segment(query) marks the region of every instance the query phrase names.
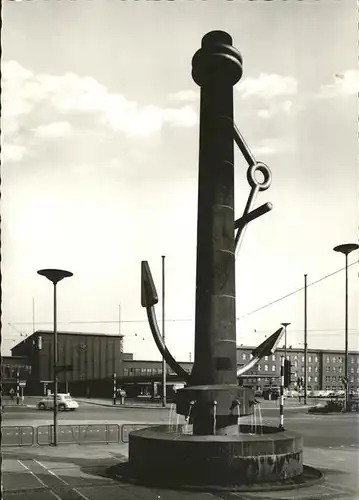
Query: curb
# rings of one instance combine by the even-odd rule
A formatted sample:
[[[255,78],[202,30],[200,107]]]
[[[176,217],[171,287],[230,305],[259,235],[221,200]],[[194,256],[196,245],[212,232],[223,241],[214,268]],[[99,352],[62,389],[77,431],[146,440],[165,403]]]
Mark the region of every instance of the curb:
[[[171,408],[168,406],[165,407],[161,406],[153,406],[141,404],[136,404],[114,405],[110,403],[103,403],[85,400],[79,399],[77,399],[78,402],[90,404],[100,406],[113,408],[120,409],[134,409],[132,408],[139,409],[161,409],[166,410]]]

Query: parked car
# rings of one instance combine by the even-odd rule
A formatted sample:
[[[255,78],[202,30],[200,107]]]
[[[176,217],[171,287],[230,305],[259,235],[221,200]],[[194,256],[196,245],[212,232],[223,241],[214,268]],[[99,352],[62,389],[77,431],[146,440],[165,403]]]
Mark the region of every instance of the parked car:
[[[285,394],[286,397],[290,398],[294,397],[298,397],[299,396],[299,392],[296,390],[287,390],[287,392]]]
[[[57,406],[59,411],[63,411],[68,410],[74,411],[75,409],[79,408],[79,404],[72,398],[70,394],[59,393],[57,396]],[[40,410],[53,409],[54,407],[54,395],[48,395],[40,400],[37,404],[37,408]]]

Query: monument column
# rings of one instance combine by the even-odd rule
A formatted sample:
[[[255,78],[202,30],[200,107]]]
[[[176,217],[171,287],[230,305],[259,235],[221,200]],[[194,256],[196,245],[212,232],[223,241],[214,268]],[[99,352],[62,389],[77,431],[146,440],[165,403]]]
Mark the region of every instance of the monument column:
[[[226,33],[216,30],[206,35],[202,41],[202,48],[194,55],[192,63],[192,75],[194,80],[201,88],[199,166],[198,197],[196,306],[195,341],[195,360],[191,380],[193,385],[236,384],[236,337],[234,227],[234,165],[233,116],[233,86],[242,76],[242,60],[240,54],[232,45],[232,38]]]

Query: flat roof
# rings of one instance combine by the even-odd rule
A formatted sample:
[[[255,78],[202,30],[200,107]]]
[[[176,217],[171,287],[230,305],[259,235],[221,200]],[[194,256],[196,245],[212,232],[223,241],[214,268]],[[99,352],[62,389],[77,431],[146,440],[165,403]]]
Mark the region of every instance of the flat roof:
[[[94,336],[112,338],[119,338],[123,339],[124,335],[120,334],[113,334],[93,332],[89,332],[67,331],[62,331],[62,330],[57,332],[58,335],[66,335],[89,336]],[[12,351],[22,344],[27,342],[30,338],[36,337],[40,335],[53,335],[53,330],[37,330],[28,336],[23,340],[10,349]]]
[[[58,330],[58,335],[60,334],[77,335],[92,336],[111,337],[115,337],[122,338],[125,336],[122,334],[114,334],[95,332],[88,332],[70,331],[66,331]],[[44,334],[53,334],[53,330],[36,330],[35,332],[27,337],[28,338],[32,337],[33,335]]]

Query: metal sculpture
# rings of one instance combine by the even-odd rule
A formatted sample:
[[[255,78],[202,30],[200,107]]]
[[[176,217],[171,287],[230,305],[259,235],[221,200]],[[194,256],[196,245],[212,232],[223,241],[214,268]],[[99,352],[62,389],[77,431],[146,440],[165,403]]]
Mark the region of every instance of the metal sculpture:
[[[203,36],[201,49],[193,56],[192,77],[201,88],[198,202],[195,355],[192,372],[188,375],[169,352],[160,334],[155,313],[158,298],[147,261],[142,261],[142,306],[146,308],[151,331],[162,355],[173,370],[188,384],[176,393],[176,412],[185,416],[185,425],[168,425],[152,426],[131,432],[129,436],[129,462],[123,473],[128,479],[149,484],[185,487],[189,486],[231,489],[257,483],[275,483],[303,475],[303,445],[301,436],[285,430],[264,425],[258,430],[240,422],[240,416],[252,414],[257,404],[252,390],[238,384],[238,380],[263,357],[274,352],[284,332],[284,327],[280,328],[252,352],[252,358],[246,366],[237,369],[235,298],[235,253],[241,243],[247,223],[272,209],[269,202],[253,210],[256,195],[270,186],[272,174],[266,165],[256,161],[233,122],[233,86],[242,77],[242,57],[232,45],[232,39],[227,33],[216,31]],[[242,217],[236,221],[234,217],[234,141],[238,145],[249,165],[247,176],[251,189]],[[256,177],[258,171],[265,177],[261,183]]]
[[[201,49],[194,55],[192,63],[192,77],[201,88],[198,202],[197,253],[195,349],[193,370],[190,375],[177,363],[164,344],[158,328],[154,306],[159,300],[147,261],[142,261],[142,306],[146,307],[150,327],[158,349],[169,365],[187,384],[186,388],[178,392],[177,412],[185,415],[189,412],[191,402],[195,401],[191,414],[194,433],[203,434],[217,432],[228,432],[228,428],[237,423],[228,410],[235,400],[239,402],[241,416],[251,412],[252,393],[238,386],[237,378],[252,368],[263,356],[273,353],[283,333],[282,327],[252,352],[253,358],[246,366],[237,369],[236,348],[235,285],[235,253],[241,243],[247,224],[272,209],[270,202],[253,209],[253,205],[258,193],[269,188],[271,181],[271,171],[263,162],[257,162],[233,121],[233,85],[242,77],[242,56],[232,45],[232,39],[228,34],[216,31],[208,34],[203,38]],[[239,219],[234,220],[234,142],[236,142],[248,164],[247,179],[251,188],[243,214]],[[213,432],[213,415],[214,401],[216,401],[216,428]],[[258,171],[265,177],[261,183],[256,177]]]

